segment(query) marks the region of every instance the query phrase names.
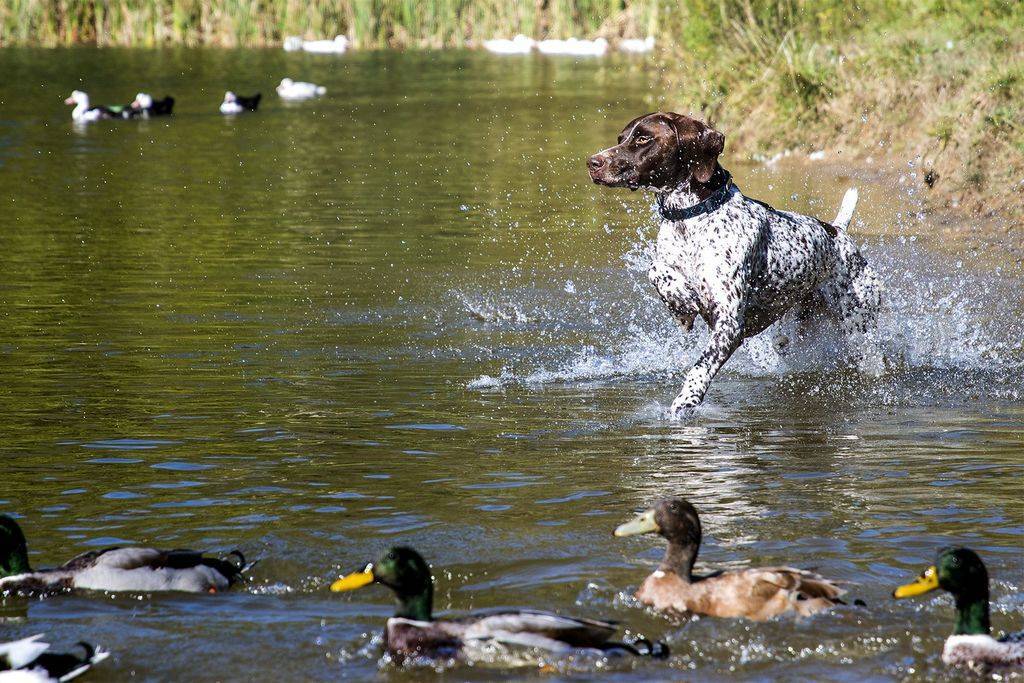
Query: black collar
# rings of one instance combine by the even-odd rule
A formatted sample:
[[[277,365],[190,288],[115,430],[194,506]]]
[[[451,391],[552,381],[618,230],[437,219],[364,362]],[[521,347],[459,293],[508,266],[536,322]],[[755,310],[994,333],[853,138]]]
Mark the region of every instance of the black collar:
[[[669,208],[664,205],[666,195],[659,195],[657,202],[660,215],[666,220],[675,221],[689,219],[715,211],[727,202],[730,196],[733,185],[731,175],[728,171],[722,170],[724,177],[723,184],[704,200],[693,206],[677,208]]]

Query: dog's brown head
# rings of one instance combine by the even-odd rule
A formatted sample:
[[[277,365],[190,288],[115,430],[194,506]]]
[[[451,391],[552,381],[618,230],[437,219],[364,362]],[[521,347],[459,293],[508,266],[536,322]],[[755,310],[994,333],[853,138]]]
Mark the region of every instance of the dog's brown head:
[[[658,112],[644,115],[629,122],[619,135],[617,145],[598,152],[589,158],[588,165],[591,178],[596,183],[612,187],[629,187],[632,191],[641,188],[672,188],[691,178],[701,183],[707,182],[715,172],[718,157],[724,149],[724,135],[698,120],[673,112]]]

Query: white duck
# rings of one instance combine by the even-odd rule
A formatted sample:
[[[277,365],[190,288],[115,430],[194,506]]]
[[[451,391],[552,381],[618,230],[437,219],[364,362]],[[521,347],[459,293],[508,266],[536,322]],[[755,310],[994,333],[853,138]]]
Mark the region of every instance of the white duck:
[[[504,39],[497,39],[485,40],[483,43],[484,48],[490,52],[503,55],[524,54],[530,53],[536,45],[536,41],[522,34],[518,34],[512,40]]]
[[[620,51],[634,53],[644,53],[653,50],[655,44],[655,40],[653,36],[649,36],[644,39],[624,39],[619,42],[619,47]]]
[[[76,105],[72,111],[72,119],[76,121],[94,121],[102,119],[109,119],[118,116],[115,112],[107,107],[100,106],[91,108],[89,96],[84,92],[76,89],[64,102],[68,105]]]
[[[84,642],[77,643],[83,650],[83,656],[67,653],[48,653],[49,644],[41,641],[42,633],[31,637],[0,644],[0,683],[48,683],[69,681],[84,673],[94,665],[109,657],[109,653]]]
[[[606,52],[609,43],[603,38],[592,40],[570,38],[566,40],[550,39],[540,41],[537,45],[538,50],[544,54],[555,55],[590,56],[600,56]]]
[[[284,78],[276,88],[276,90],[280,97],[287,100],[296,100],[307,99],[322,95],[326,92],[326,88],[309,82],[295,81],[289,78]]]
[[[349,41],[347,37],[343,35],[338,35],[332,40],[322,40],[304,41],[302,45],[302,49],[307,52],[326,54],[342,54],[349,48]]]

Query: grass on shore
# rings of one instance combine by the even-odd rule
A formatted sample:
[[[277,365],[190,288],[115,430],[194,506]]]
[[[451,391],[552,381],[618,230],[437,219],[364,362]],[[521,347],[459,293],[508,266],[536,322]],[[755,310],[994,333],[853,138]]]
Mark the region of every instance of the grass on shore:
[[[1024,4],[1016,0],[937,0],[851,3],[799,0],[774,3],[751,0],[691,0],[697,14],[678,16],[674,34],[682,37],[664,58],[664,81],[680,110],[701,113],[728,133],[730,148],[769,155],[790,148],[806,151],[824,148],[856,157],[900,162],[932,204],[957,207],[979,215],[999,214],[1011,228],[1021,229],[1024,217]]]

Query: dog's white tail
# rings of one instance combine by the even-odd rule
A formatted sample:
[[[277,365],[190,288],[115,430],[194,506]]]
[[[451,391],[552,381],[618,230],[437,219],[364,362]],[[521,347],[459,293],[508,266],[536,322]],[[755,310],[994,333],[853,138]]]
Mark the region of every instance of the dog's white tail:
[[[858,201],[858,189],[854,187],[847,190],[842,201],[841,206],[832,224],[837,227],[845,230],[851,221]]]

